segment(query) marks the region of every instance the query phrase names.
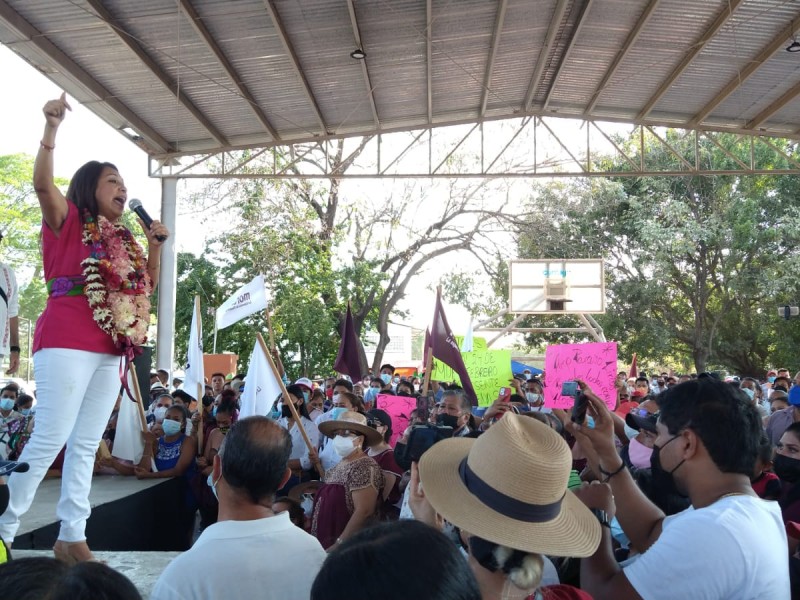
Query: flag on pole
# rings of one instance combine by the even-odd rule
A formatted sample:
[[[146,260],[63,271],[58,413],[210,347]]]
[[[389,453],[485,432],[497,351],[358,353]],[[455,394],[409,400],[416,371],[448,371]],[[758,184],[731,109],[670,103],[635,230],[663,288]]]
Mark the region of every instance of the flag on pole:
[[[281,387],[272,370],[263,349],[257,340],[252,353],[245,381],[245,387],[240,399],[241,408],[239,418],[251,416],[264,416],[268,415],[275,400],[281,393]]]
[[[637,365],[637,354],[635,353],[634,352],[631,365],[629,373],[629,378],[635,378],[638,376]]]
[[[354,383],[361,380],[363,374],[360,361],[359,342],[358,337],[356,333],[351,311],[350,303],[348,303],[347,313],[341,336],[341,342],[335,362],[333,366],[337,372],[348,375]]]
[[[204,389],[205,383],[202,341],[202,322],[200,316],[200,301],[199,296],[196,296],[190,332],[187,354],[187,364],[185,370],[185,376],[183,386],[184,391],[197,400],[199,404],[202,400],[202,394]]]
[[[234,324],[244,318],[261,310],[267,310],[268,300],[263,275],[258,275],[250,282],[240,288],[216,310],[216,329],[220,330]]]
[[[473,330],[473,320],[471,316],[467,331],[462,342],[461,352],[473,352],[473,339],[474,335]]]
[[[464,391],[475,407],[477,405],[477,396],[470,379],[454,335],[448,324],[441,301],[441,291],[440,287],[437,291],[436,305],[431,333],[431,351],[434,358],[440,360],[453,369],[460,378]]]

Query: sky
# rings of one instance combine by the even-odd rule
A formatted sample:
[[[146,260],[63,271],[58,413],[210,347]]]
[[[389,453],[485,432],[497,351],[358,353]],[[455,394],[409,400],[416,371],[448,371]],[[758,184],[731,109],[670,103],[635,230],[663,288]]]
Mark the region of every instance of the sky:
[[[157,219],[160,212],[161,185],[159,179],[147,177],[147,155],[85,107],[68,97],[72,108],[59,128],[54,153],[54,175],[68,179],[83,164],[90,160],[110,161],[117,166],[126,183],[129,199],[139,198],[150,215]],[[44,126],[42,108],[47,101],[60,96],[62,90],[38,71],[6,47],[0,44],[0,70],[6,80],[15,84],[0,95],[0,113],[2,120],[0,139],[0,154],[26,153],[33,156],[37,153]],[[402,322],[424,329],[432,319],[435,300],[435,282],[458,264],[459,257],[440,259],[416,279],[413,292],[398,306],[409,313],[408,319]],[[181,185],[178,189],[178,221],[176,235],[176,245],[179,250],[198,253],[202,250],[204,238],[196,233],[201,232],[207,235],[215,233],[207,224],[202,224],[181,208]],[[461,306],[444,304],[451,326],[457,334],[463,334],[469,322],[469,313]],[[366,184],[392,186],[392,180],[383,180]],[[350,185],[366,185],[361,183],[346,182],[344,190]]]

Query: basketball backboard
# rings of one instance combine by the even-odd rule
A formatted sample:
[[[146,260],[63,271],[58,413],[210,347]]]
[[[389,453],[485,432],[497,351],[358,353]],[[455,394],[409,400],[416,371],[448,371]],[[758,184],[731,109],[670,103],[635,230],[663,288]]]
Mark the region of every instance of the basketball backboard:
[[[509,268],[509,312],[516,314],[592,314],[605,313],[605,293],[604,268],[602,259],[539,259],[535,260],[511,260]]]

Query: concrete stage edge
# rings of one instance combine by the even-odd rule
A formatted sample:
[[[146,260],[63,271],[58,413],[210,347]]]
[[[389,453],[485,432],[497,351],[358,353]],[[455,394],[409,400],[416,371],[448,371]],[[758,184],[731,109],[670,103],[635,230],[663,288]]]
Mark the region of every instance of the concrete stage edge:
[[[87,540],[92,550],[105,551],[181,551],[188,548],[191,532],[176,530],[176,523],[182,520],[175,515],[183,506],[186,492],[182,479],[161,479],[139,480],[134,477],[116,476],[94,476],[90,496],[92,513],[87,525]],[[50,550],[57,539],[59,527],[56,515],[56,507],[60,494],[61,478],[42,481],[30,510],[21,518],[21,525],[11,549],[26,550]]]

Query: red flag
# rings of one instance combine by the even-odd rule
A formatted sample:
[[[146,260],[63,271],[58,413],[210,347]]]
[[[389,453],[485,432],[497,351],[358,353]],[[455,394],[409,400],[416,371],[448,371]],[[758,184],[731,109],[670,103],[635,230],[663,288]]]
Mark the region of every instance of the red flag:
[[[434,318],[430,336],[430,346],[433,357],[443,362],[453,369],[460,377],[462,387],[473,405],[477,407],[477,397],[464,363],[459,347],[447,321],[441,302],[441,293],[438,289]]]
[[[359,341],[356,333],[349,303],[348,304],[346,318],[341,336],[341,341],[337,357],[334,364],[334,368],[337,372],[348,375],[353,382],[359,382],[363,376],[359,356]]]
[[[635,378],[638,376],[637,367],[637,354],[635,353],[634,352],[628,378]]]

